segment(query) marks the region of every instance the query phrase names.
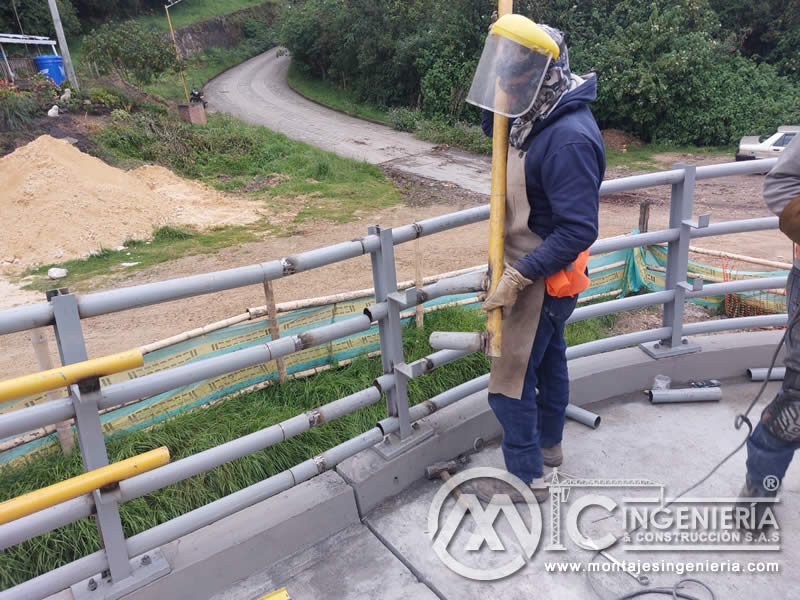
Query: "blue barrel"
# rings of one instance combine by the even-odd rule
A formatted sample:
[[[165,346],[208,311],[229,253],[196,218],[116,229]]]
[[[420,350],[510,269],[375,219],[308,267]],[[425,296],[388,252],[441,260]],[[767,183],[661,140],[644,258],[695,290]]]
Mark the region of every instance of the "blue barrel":
[[[39,72],[49,77],[59,86],[66,78],[66,76],[63,65],[63,60],[61,56],[53,55],[43,55],[34,57],[34,61]]]

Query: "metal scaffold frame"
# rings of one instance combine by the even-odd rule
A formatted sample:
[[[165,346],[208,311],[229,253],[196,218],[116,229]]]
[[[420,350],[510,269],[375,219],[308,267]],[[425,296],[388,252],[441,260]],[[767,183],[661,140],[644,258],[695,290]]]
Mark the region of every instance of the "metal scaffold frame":
[[[74,418],[86,471],[109,465],[98,412],[278,358],[367,330],[377,321],[379,329],[383,374],[368,388],[256,432],[68,500],[0,525],[0,550],[95,514],[103,549],[0,593],[0,600],[42,598],[72,586],[76,598],[100,587],[104,598],[118,598],[170,570],[158,551],[160,546],[308,480],[361,451],[379,444],[385,456],[401,452],[426,435],[418,420],[488,386],[488,376],[479,377],[415,406],[408,406],[407,381],[471,353],[444,349],[420,360],[406,364],[402,346],[401,311],[425,301],[450,294],[482,290],[487,282],[484,270],[398,293],[393,246],[489,219],[489,206],[481,206],[391,229],[370,227],[365,237],[245,267],[84,295],[56,291],[48,295],[48,302],[0,311],[0,335],[53,326],[64,372],[82,377],[67,388],[70,396],[0,415],[0,439]],[[103,387],[99,385],[99,376],[128,369],[133,356],[116,355],[87,368],[82,319],[267,282],[367,254],[371,257],[376,301],[361,315],[265,343]],[[713,223],[707,215],[692,221],[695,182],[703,179],[766,172],[776,161],[772,159],[701,167],[678,165],[672,170],[603,182],[601,195],[663,185],[672,186],[669,229],[597,241],[590,251],[597,254],[667,242],[666,290],[577,308],[569,322],[655,305],[664,305],[662,327],[570,346],[567,358],[578,358],[640,344],[654,359],[699,349],[687,336],[725,330],[786,325],[786,314],[707,321],[683,325],[683,306],[687,299],[785,287],[785,276],[709,284],[687,282],[689,244],[695,238],[777,228],[776,217]],[[291,438],[310,429],[380,401],[385,396],[388,417],[368,431],[272,477],[126,539],[119,516],[119,505]],[[53,389],[52,377],[26,381],[14,398]],[[0,398],[7,398],[16,380],[0,382]]]

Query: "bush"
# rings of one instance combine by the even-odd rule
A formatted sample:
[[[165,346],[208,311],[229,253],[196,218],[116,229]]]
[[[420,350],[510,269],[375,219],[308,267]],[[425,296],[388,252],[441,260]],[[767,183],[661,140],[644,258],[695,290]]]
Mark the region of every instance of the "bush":
[[[36,103],[28,92],[19,92],[8,87],[0,85],[0,130],[8,130],[21,128],[30,123],[39,110]]]
[[[397,107],[389,110],[387,114],[387,118],[390,125],[397,130],[407,132],[412,132],[416,130],[418,121],[421,117],[420,111],[416,111],[403,107]]]
[[[146,29],[134,21],[127,21],[120,24],[107,23],[92,31],[85,39],[83,49],[87,60],[94,63],[102,75],[113,70],[124,79],[132,80],[142,85],[150,83],[157,74],[177,70],[178,64],[173,48],[159,32]]]

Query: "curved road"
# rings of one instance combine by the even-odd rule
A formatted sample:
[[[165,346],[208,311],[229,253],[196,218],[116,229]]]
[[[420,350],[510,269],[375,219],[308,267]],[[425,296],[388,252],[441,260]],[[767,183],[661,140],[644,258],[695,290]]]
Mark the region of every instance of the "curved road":
[[[489,194],[491,165],[489,159],[452,149],[440,149],[432,144],[417,139],[410,134],[396,131],[388,127],[365,121],[337,112],[305,99],[289,88],[286,79],[290,59],[288,55],[278,56],[276,48],[251,59],[225,72],[207,84],[204,93],[212,110],[229,113],[253,124],[263,125],[288,136],[342,156],[384,166],[436,180],[449,182],[478,193]]]

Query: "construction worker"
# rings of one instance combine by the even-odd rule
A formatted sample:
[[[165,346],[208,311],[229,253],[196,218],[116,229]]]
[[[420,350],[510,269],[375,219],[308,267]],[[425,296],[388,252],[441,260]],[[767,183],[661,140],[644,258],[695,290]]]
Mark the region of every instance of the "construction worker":
[[[588,286],[586,271],[588,249],[598,236],[599,188],[605,172],[605,155],[602,137],[588,104],[596,99],[597,82],[594,74],[578,76],[571,73],[564,33],[547,25],[539,25],[520,15],[504,15],[492,25],[467,101],[484,109],[483,128],[486,135],[493,135],[493,112],[510,117],[504,245],[505,269],[496,289],[487,298],[482,308],[503,310],[502,357],[493,359],[489,388],[489,402],[504,431],[502,448],[507,470],[532,487],[539,502],[548,496],[542,480],[544,466],[562,465],[561,443],[569,390],[564,331],[566,321],[576,307],[578,293]],[[486,503],[496,494],[507,494],[513,502],[524,502],[520,493],[504,482],[489,478],[472,481],[472,491]]]
[[[800,303],[800,201],[800,140],[795,139],[782,153],[774,167],[765,178],[764,189],[764,199],[769,208],[779,216],[780,230],[793,241],[793,267],[788,277],[786,290],[787,308],[790,325],[786,336],[785,373],[782,389],[762,413],[760,421],[747,441],[747,472],[745,485],[741,493],[742,498],[761,497],[774,497],[796,450],[800,447],[800,337],[800,328],[793,326],[796,318],[800,319],[797,308]],[[758,507],[762,512],[765,507],[761,503]]]

